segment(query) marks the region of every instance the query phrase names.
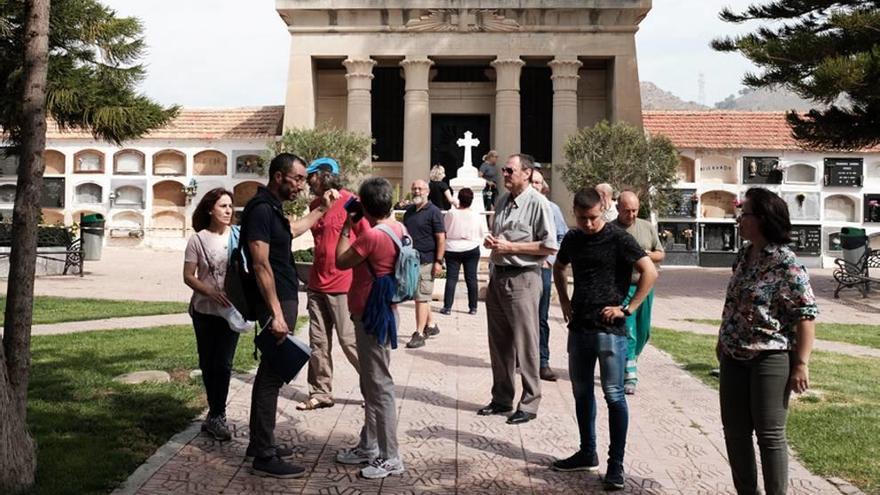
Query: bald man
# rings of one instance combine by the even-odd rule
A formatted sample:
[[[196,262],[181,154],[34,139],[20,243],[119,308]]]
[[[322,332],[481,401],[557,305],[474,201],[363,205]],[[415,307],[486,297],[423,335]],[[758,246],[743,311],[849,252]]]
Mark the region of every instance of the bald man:
[[[651,261],[656,265],[663,261],[665,253],[658,236],[657,230],[651,222],[637,217],[640,206],[639,197],[631,191],[625,191],[620,194],[617,205],[618,215],[615,224],[625,230],[635,238],[640,247],[644,249]],[[637,360],[650,336],[651,314],[653,298],[653,287],[645,298],[643,302],[626,320],[626,324],[628,343],[628,350],[624,381],[624,392],[628,395],[634,395],[638,383],[637,370]],[[633,271],[627,296],[627,300],[631,299],[635,293],[640,275],[638,271]]]
[[[607,183],[602,183],[595,186],[595,190],[599,193],[601,200],[603,216],[604,222],[614,222],[618,215],[618,211],[613,200],[613,187]]]
[[[429,186],[425,180],[416,180],[411,184],[412,203],[405,211],[403,222],[413,241],[413,246],[420,254],[420,271],[419,288],[415,298],[416,320],[416,329],[406,347],[411,348],[423,347],[428,337],[435,336],[440,333],[438,325],[432,321],[431,304],[435,277],[443,270],[446,237],[443,216],[439,208],[428,200]]]

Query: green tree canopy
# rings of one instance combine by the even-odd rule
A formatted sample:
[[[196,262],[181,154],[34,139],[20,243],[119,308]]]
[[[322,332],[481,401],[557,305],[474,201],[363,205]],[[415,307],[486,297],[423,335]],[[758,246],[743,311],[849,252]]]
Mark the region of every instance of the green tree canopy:
[[[716,50],[741,53],[763,70],[760,74],[745,74],[744,83],[752,88],[784,86],[804,98],[812,100],[823,106],[802,115],[793,111],[786,114],[795,138],[808,147],[835,149],[858,149],[880,143],[880,26],[880,3],[876,0],[775,0],[760,4],[753,4],[740,14],[726,8],[719,16],[726,22],[765,21],[755,32],[741,36],[716,39],[711,44]]]
[[[643,206],[655,210],[664,208],[672,199],[671,186],[677,182],[676,169],[679,162],[679,154],[669,139],[662,135],[648,136],[638,128],[624,122],[610,123],[603,121],[590,128],[583,128],[569,138],[564,149],[567,163],[562,170],[562,179],[569,190],[576,191],[584,187],[607,183],[619,191],[627,189],[637,193]]]
[[[164,108],[138,92],[135,88],[145,75],[145,67],[138,62],[145,48],[140,21],[135,18],[119,18],[114,11],[93,0],[52,0],[50,15],[49,58],[47,112],[63,128],[75,128],[90,131],[96,138],[116,143],[139,137],[154,128],[167,124],[177,114],[177,107]],[[23,67],[25,2],[17,0],[0,0],[0,113],[0,126],[13,146],[20,144],[21,139]]]

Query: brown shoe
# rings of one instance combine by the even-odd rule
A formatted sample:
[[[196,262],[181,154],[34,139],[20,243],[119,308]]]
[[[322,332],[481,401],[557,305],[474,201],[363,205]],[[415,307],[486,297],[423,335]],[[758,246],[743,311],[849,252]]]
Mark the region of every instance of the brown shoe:
[[[541,367],[539,371],[540,379],[543,380],[553,382],[557,381],[557,376],[550,367]]]

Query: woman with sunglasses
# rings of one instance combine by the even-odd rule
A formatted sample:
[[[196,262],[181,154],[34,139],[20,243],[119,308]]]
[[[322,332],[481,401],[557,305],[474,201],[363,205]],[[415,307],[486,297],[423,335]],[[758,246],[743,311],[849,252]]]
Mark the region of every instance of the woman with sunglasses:
[[[765,493],[769,495],[786,493],[788,481],[788,454],[785,430],[790,391],[801,393],[809,388],[809,361],[815,335],[814,321],[818,310],[807,272],[789,247],[791,226],[787,205],[778,195],[763,188],[752,188],[747,191],[738,222],[741,236],[748,242],[739,252],[728,287],[716,351],[720,364],[720,404],[725,440],[735,488],[739,494],[758,494],[757,470],[752,434],[756,433],[760,451]]]

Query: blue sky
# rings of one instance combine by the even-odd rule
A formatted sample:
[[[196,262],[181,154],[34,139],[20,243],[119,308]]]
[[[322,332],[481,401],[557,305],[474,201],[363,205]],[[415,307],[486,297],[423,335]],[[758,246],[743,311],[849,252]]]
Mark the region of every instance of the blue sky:
[[[149,47],[145,61],[148,66],[148,76],[141,87],[147,94],[165,104],[175,103],[190,107],[243,106],[283,103],[287,76],[287,59],[289,40],[284,24],[275,12],[273,0],[103,0],[121,15],[139,17],[144,24],[146,40]],[[712,38],[749,28],[729,25],[718,20],[717,14],[726,4],[741,9],[751,3],[745,0],[654,0],[653,8],[636,36],[641,79],[651,81],[685,99],[697,101],[699,94],[698,77],[702,72],[705,82],[705,103],[710,105],[741,89],[742,74],[753,67],[740,55],[715,52],[707,45]]]

